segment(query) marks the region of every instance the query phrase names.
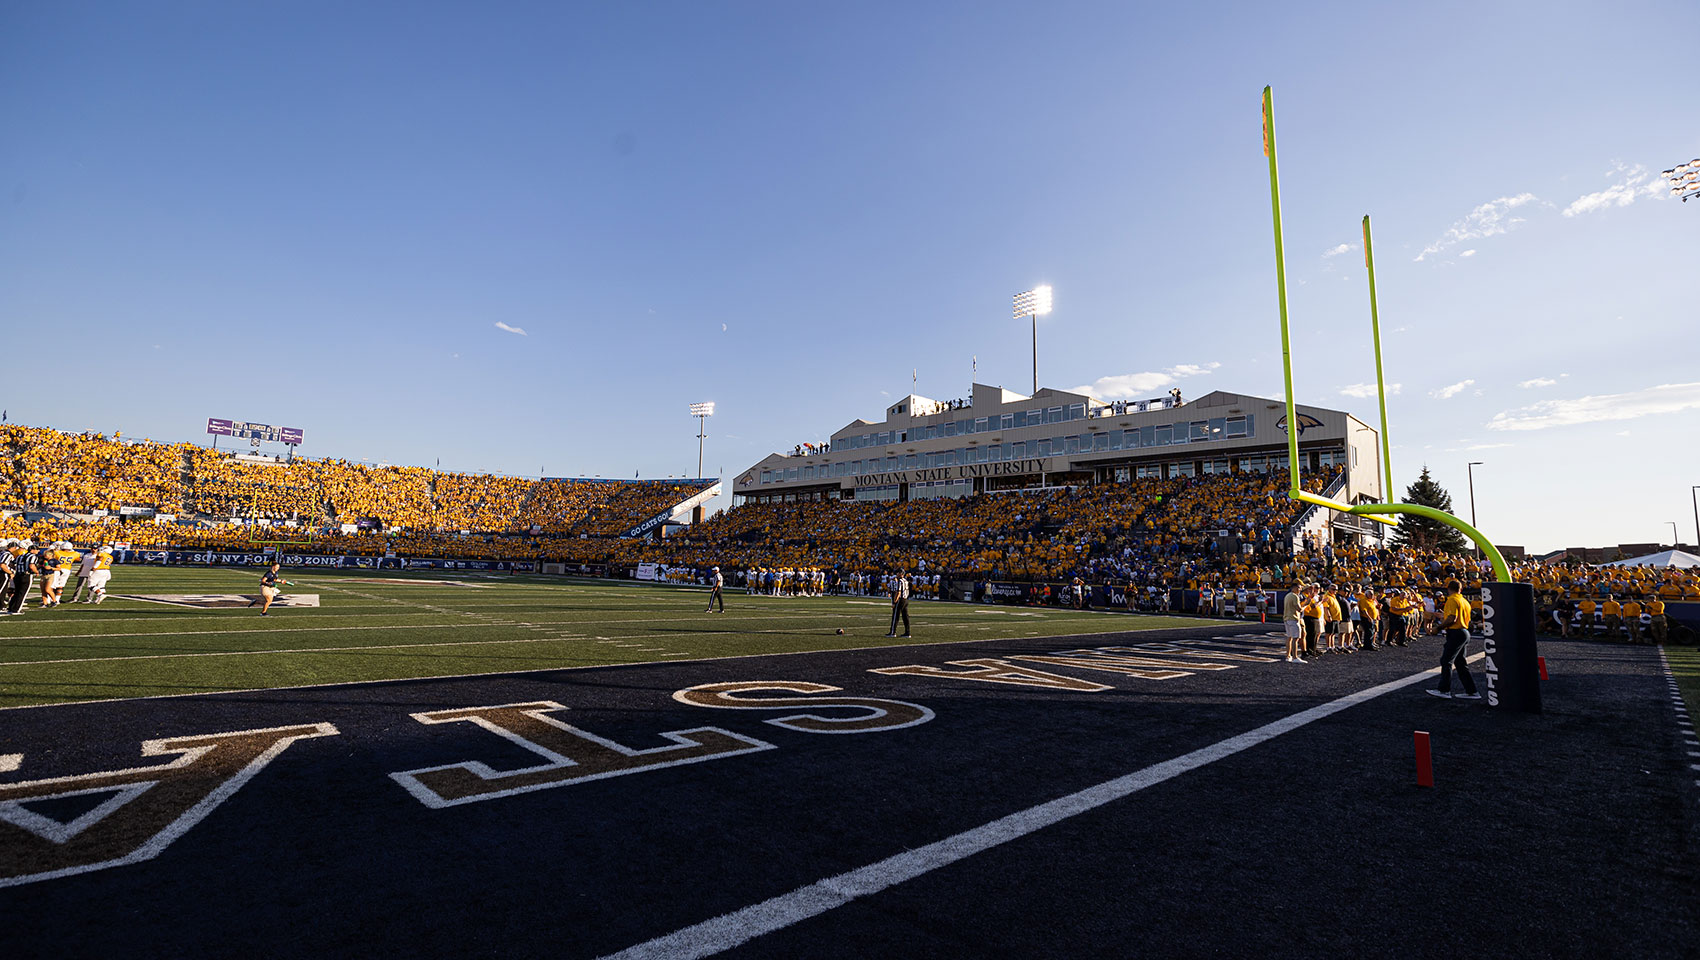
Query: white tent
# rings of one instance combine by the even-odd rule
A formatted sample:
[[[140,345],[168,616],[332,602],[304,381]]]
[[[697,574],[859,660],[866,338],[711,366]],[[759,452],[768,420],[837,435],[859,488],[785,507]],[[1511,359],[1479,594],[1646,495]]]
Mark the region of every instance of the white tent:
[[[1635,558],[1597,565],[1603,567],[1624,567],[1641,566],[1691,568],[1700,567],[1700,556],[1677,550],[1670,550]]]

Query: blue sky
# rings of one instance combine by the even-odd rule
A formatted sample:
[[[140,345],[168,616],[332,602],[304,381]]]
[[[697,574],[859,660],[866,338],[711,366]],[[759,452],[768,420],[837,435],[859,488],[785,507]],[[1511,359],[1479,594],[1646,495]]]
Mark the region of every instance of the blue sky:
[[[1693,87],[1691,3],[1511,3],[1215,5],[1049,4],[85,4],[8,3],[0,16],[0,315],[12,352],[3,403],[15,421],[202,442],[209,415],[303,427],[302,453],[530,474],[657,477],[696,471],[690,401],[715,399],[706,465],[729,476],[765,455],[881,412],[917,369],[923,395],[964,396],[976,356],[982,381],[1026,390],[1031,374],[1027,324],[1009,319],[1009,295],[1043,281],[1056,287],[1056,311],[1040,326],[1040,380],[1049,387],[1279,394],[1279,342],[1258,95],[1275,85],[1299,399],[1374,416],[1373,400],[1350,395],[1373,378],[1358,220],[1373,214],[1398,485],[1426,461],[1466,511],[1464,463],[1475,459],[1480,526],[1498,541],[1536,548],[1669,539],[1671,520],[1694,542],[1688,485],[1700,482],[1694,276],[1700,209],[1659,195],[1656,172],[1700,154],[1700,128],[1682,99]]]

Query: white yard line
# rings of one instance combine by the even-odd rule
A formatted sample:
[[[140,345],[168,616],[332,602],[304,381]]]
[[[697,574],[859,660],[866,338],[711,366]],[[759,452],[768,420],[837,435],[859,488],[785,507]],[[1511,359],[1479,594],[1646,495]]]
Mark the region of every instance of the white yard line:
[[[447,641],[426,643],[290,648],[244,651],[225,651],[169,654],[153,654],[110,657],[0,662],[0,667],[15,667],[39,665],[133,661],[140,660],[178,659],[267,655],[313,654],[327,652],[408,649],[475,645],[482,646],[537,643],[586,639],[578,636],[556,636],[552,637],[532,637],[504,640]]]
[[[605,960],[648,960],[652,958],[702,958],[726,951],[767,933],[774,932],[1040,830],[1243,751],[1341,711],[1438,674],[1436,667],[1329,701],[1180,756],[1141,769],[857,869],[837,875],[609,955]]]
[[[0,707],[0,713],[16,710],[31,710],[144,700],[212,696],[265,691],[281,691],[393,683],[466,679],[488,676],[512,676],[622,667],[645,666],[644,661],[624,664],[599,664],[548,667],[519,670],[494,670],[471,673],[341,681],[312,684],[299,684],[276,687],[239,687],[217,690],[53,702]],[[927,640],[898,644],[838,647],[820,650],[782,651],[693,658],[686,660],[668,660],[667,664],[702,663],[770,657],[783,657],[950,645],[974,645],[1013,640],[1082,640],[1107,636],[1106,632],[1086,634],[1040,635],[1027,634],[973,639]],[[529,638],[515,641],[462,641],[468,644],[484,644],[538,642],[546,638]],[[1120,630],[1113,633],[1131,633],[1178,627],[1146,627],[1139,630]],[[613,643],[607,638],[577,636],[563,639],[588,640]],[[312,653],[312,648],[280,651],[284,653]],[[20,661],[0,666],[25,666],[35,661]]]

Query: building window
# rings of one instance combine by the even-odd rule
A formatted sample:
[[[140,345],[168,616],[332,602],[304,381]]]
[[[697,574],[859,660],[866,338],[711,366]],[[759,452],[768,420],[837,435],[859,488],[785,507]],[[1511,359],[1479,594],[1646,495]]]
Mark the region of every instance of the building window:
[[[1038,456],[1043,457],[1052,455],[1052,441],[1049,439],[1041,439],[1037,441],[1038,451]]]
[[[1196,475],[1194,464],[1191,460],[1169,464],[1169,477],[1192,477]]]
[[[1208,421],[1192,421],[1189,425],[1189,430],[1188,439],[1192,442],[1198,442],[1210,439],[1209,425]]]
[[[1109,449],[1109,435],[1100,433],[1091,435],[1091,449],[1095,452],[1105,451]]]
[[[1069,420],[1084,419],[1086,415],[1084,403],[1078,403],[1069,406],[1067,409],[1067,417]]]
[[[1063,422],[1063,407],[1058,406],[1047,408],[1045,415],[1045,423],[1051,423]]]
[[[772,482],[771,471],[765,470],[761,472],[760,479],[760,484],[766,484]]]
[[[1242,416],[1225,419],[1223,436],[1227,438],[1242,438],[1248,436],[1247,418]]]
[[[1137,466],[1137,476],[1141,479],[1161,479],[1162,475],[1162,469],[1161,465],[1155,464],[1146,464]]]
[[[1172,426],[1166,425],[1159,425],[1154,428],[1154,439],[1147,445],[1163,446],[1170,445],[1172,441]],[[1149,427],[1144,429],[1153,429]]]
[[[1011,429],[1014,425],[1014,415],[1005,413],[1001,417],[1001,429]]]

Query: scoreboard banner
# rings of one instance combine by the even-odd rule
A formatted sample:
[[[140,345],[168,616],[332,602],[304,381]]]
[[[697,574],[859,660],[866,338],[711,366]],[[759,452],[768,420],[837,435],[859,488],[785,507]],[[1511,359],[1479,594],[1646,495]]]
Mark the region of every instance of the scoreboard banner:
[[[274,562],[286,567],[308,567],[395,570],[427,569],[502,572],[533,572],[537,565],[531,561],[501,561],[302,554],[277,552],[269,547],[259,552],[163,549],[116,549],[114,559],[118,564],[262,566]]]
[[[303,432],[300,428],[288,427],[277,427],[265,424],[216,418],[208,418],[206,432],[209,434],[282,443],[289,445],[300,445],[303,440]]]

